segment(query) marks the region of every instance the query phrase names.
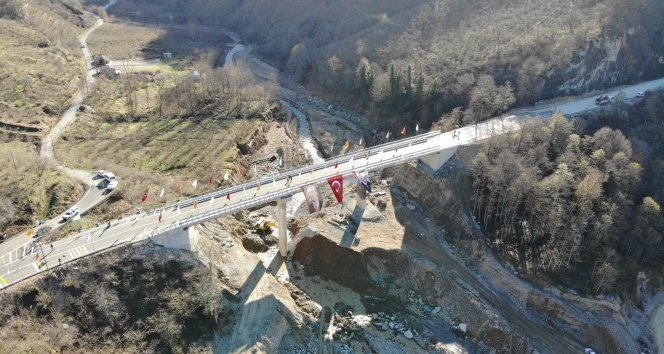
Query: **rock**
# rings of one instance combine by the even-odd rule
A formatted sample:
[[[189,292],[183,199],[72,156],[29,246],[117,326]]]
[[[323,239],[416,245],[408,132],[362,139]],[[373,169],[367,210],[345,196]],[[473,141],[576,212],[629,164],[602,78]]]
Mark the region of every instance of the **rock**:
[[[263,239],[262,239],[257,235],[253,234],[250,234],[243,236],[242,241],[244,248],[251,252],[266,252],[269,248],[265,243]]]
[[[412,331],[408,330],[403,333],[406,338],[408,339],[412,339],[413,337]]]
[[[466,333],[467,331],[467,325],[468,324],[463,323],[459,324],[459,328],[462,332]]]
[[[394,328],[395,324],[393,322],[389,322],[389,328]]]
[[[269,234],[264,237],[264,243],[269,246],[270,246],[274,245],[278,243],[278,235],[273,234]]]
[[[410,204],[410,203],[406,205],[407,209],[411,210],[411,211],[416,209],[416,206],[412,204]]]
[[[95,113],[95,110],[89,106],[83,104],[79,106],[79,110],[80,112],[84,112]]]
[[[384,322],[381,328],[384,331],[388,330],[389,326],[388,328],[388,323],[386,322]]]
[[[372,319],[375,319],[373,320],[377,319],[378,315],[377,317],[377,314],[373,313],[374,314],[371,314]]]
[[[443,309],[439,306],[438,306],[434,308],[432,312],[432,314],[435,314],[441,311]]]

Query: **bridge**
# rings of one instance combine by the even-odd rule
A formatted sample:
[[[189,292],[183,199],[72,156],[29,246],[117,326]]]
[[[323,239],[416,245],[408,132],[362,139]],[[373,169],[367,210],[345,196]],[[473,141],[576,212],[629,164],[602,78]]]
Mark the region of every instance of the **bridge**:
[[[475,125],[464,127],[452,132],[443,133],[434,131],[356,151],[348,152],[341,156],[326,160],[322,163],[285,171],[273,176],[255,179],[242,184],[217,190],[183,201],[144,213],[117,220],[105,225],[73,235],[48,245],[37,244],[26,245],[0,258],[0,289],[11,285],[61,264],[123,244],[159,238],[182,243],[180,248],[186,248],[190,227],[240,211],[268,204],[276,201],[279,238],[279,253],[285,257],[288,251],[286,204],[292,195],[302,192],[300,187],[314,183],[321,184],[327,182],[327,178],[338,175],[349,177],[353,171],[373,171],[417,160],[421,160],[434,170],[439,169],[454,153],[459,145],[472,144],[498,134],[502,134],[520,129],[520,118],[510,116],[502,119],[497,118]],[[290,184],[285,183],[289,176],[293,179]]]

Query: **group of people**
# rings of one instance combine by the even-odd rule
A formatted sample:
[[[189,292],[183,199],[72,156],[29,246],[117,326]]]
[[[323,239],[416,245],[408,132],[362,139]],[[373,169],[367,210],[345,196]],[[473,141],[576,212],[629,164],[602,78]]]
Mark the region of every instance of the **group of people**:
[[[460,131],[454,130],[453,133],[453,138],[458,140],[459,138],[460,140]]]

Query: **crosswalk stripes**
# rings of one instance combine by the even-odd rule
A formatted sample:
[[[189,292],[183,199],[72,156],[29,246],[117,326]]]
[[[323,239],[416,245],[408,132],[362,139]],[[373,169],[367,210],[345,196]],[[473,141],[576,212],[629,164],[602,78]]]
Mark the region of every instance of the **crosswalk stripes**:
[[[85,255],[89,252],[83,244],[82,246],[80,246],[70,250],[68,250],[68,252],[72,259],[84,256]]]

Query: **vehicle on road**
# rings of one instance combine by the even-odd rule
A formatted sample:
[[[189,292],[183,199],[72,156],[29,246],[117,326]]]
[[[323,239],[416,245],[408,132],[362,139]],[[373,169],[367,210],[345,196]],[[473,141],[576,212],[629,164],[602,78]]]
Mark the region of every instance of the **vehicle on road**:
[[[610,103],[612,100],[612,96],[604,95],[599,97],[595,100],[595,103],[598,105],[604,105]]]
[[[81,44],[81,48],[86,48],[86,45],[85,44]]]
[[[106,187],[106,189],[111,190],[113,190],[118,186],[119,182],[118,180],[111,180]]]
[[[636,97],[643,97],[645,96],[645,92],[637,92]]]
[[[101,170],[100,170],[96,172],[97,176],[104,178],[103,177],[105,176],[106,172],[107,171]]]
[[[109,182],[113,181],[117,179],[115,175],[111,172],[106,172],[103,177]]]
[[[63,218],[64,220],[68,220],[79,214],[79,207],[75,205],[75,206],[72,207],[63,214]]]

